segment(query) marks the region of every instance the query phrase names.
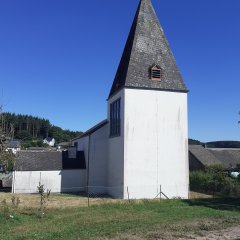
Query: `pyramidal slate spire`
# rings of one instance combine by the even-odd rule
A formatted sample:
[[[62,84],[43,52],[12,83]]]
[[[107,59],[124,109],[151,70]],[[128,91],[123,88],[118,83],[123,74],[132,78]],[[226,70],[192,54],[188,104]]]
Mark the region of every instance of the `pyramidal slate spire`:
[[[188,92],[180,73],[161,26],[159,22],[150,0],[141,0],[138,7],[125,47],[123,53],[111,90],[109,96],[110,97],[124,87],[129,88],[152,89],[166,91]],[[151,67],[158,66],[161,72],[161,77],[159,81],[152,80],[150,76]]]

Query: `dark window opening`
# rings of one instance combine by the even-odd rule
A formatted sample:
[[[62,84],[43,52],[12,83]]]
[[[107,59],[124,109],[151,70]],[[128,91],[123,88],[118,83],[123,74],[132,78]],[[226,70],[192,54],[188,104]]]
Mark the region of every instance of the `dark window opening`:
[[[119,136],[120,136],[121,126],[121,115],[120,117],[121,109],[121,100],[120,98],[110,104],[110,137]]]
[[[74,142],[74,148],[75,146],[78,151],[78,142]]]
[[[151,68],[151,80],[153,80],[160,81],[161,79],[161,68],[159,66],[155,65]]]
[[[74,145],[73,147],[69,147],[68,150],[68,158],[71,159],[76,159],[77,151],[77,149]]]
[[[62,168],[63,170],[76,169],[86,169],[86,165],[85,156],[83,151],[77,151],[76,154],[76,158],[69,158],[69,152],[67,151],[63,151],[62,154]]]

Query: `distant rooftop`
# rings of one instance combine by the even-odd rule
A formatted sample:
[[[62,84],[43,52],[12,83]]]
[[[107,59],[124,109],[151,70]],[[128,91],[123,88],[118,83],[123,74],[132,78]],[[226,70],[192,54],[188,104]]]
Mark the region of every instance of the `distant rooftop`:
[[[236,148],[240,148],[240,141],[211,141],[213,142],[209,142],[205,143],[205,147],[208,148],[230,148],[234,149]]]
[[[203,166],[207,167],[213,165],[222,165],[227,169],[236,168],[240,163],[240,149],[238,148],[233,149],[229,148],[204,148],[203,146],[199,145],[190,145],[189,148],[190,160],[192,155],[193,156],[194,156],[196,160],[200,162]]]

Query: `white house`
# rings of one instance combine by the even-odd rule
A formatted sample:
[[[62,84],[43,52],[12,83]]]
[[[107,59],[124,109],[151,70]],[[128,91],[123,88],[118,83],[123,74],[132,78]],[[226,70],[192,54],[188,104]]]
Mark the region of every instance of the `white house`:
[[[177,197],[188,198],[189,173],[188,152],[187,88],[184,83],[150,0],[141,0],[134,19],[110,93],[108,99],[108,114],[107,119],[89,130],[79,138],[73,140],[72,143],[77,146],[79,151],[84,151],[87,162],[87,184],[91,192],[106,193],[116,198],[155,198],[161,190],[168,198]]]
[[[9,140],[8,142],[7,140],[6,149],[8,151],[10,151],[15,154],[21,150],[21,144],[20,140]]]
[[[54,147],[55,143],[56,142],[54,138],[48,137],[44,139],[43,142],[45,144],[49,145],[50,147]]]

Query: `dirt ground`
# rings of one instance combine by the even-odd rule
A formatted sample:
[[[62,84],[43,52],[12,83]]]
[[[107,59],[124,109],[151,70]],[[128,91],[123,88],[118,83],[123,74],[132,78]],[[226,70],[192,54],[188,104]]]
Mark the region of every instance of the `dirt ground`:
[[[234,226],[236,227],[231,227],[226,229],[218,230],[207,232],[203,232],[199,233],[203,236],[190,235],[186,237],[188,238],[187,239],[205,240],[239,240],[240,238],[240,226]],[[178,238],[182,240],[185,239],[186,239],[186,238]]]
[[[240,240],[240,226],[235,226],[233,227],[225,228],[221,230],[206,231],[202,231],[195,233],[191,233],[191,234],[184,232],[186,233],[180,232],[178,233],[174,232],[162,233],[161,230],[158,234],[157,232],[153,233],[147,234],[147,236],[141,237],[143,236],[134,235],[128,236],[130,235],[121,235],[114,238],[104,238],[104,240],[236,240]],[[103,240],[102,238],[101,238],[97,240]]]
[[[233,227],[222,230],[216,231],[207,232],[204,236],[200,237],[197,237],[191,239],[202,240],[210,239],[213,240],[224,240],[228,239],[235,240],[240,239],[240,226],[236,226],[238,227]]]

